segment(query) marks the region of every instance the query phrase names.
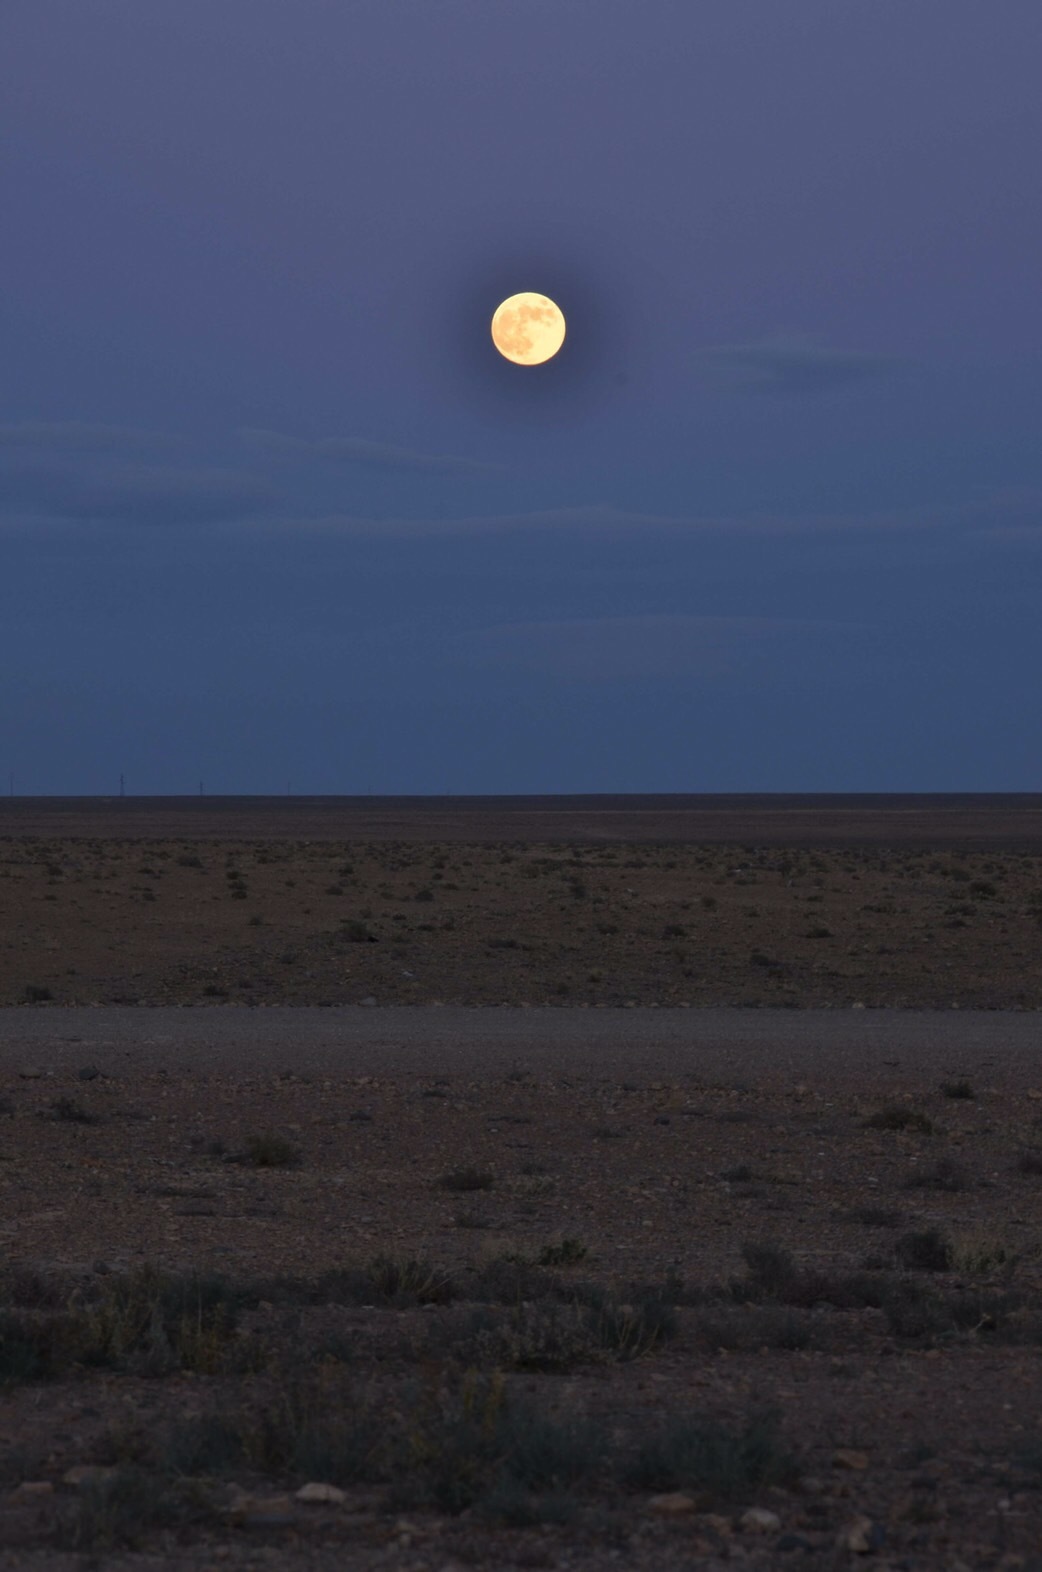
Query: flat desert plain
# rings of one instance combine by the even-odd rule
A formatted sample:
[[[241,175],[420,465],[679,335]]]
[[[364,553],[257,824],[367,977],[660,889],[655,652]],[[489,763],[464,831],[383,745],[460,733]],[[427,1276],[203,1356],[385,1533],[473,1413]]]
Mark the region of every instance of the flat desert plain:
[[[106,806],[58,799],[0,801],[0,1003],[113,1004],[387,1004],[756,1005],[1006,1008],[1042,1008],[1042,796],[1001,799],[947,799],[842,799],[750,800],[748,807],[726,807],[728,799],[632,799],[651,807],[588,807],[622,799],[518,799],[519,806],[452,808],[450,799],[343,807],[339,799],[115,800]],[[695,801],[725,806],[662,807]]]
[[[759,1084],[740,1061],[714,1076],[511,1063],[388,1071],[378,1052],[384,1005],[506,1005],[603,1006],[884,1008],[898,1040],[903,1010],[985,1009],[1024,1025],[1042,1005],[1039,798],[840,801],[664,806],[491,807],[300,804],[17,803],[0,812],[0,1001],[0,1042],[30,1004],[59,1028],[64,1006],[131,1005],[147,1044],[153,1005],[222,1005],[240,1023],[243,1005],[372,1005],[371,1064],[337,1074],[288,1052],[286,1065],[181,1066],[173,1041],[127,1063],[103,1053],[54,1066],[43,1045],[0,1071],[0,1568],[398,1568],[873,1568],[1042,1568],[1042,1085],[992,1085],[985,1063],[945,1076],[907,1062],[892,1095],[850,1073]]]

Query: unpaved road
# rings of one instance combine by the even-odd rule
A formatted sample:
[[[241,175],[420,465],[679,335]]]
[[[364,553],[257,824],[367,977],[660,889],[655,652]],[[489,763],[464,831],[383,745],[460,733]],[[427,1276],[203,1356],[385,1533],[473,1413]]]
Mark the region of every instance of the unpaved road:
[[[36,1006],[0,1009],[0,1076],[32,1068],[62,1076],[89,1065],[112,1077],[155,1072],[232,1075],[275,1074],[288,1069],[311,1076],[399,1075],[498,1077],[512,1072],[639,1081],[695,1077],[706,1081],[780,1088],[803,1081],[838,1091],[899,1090],[966,1076],[975,1088],[1042,1089],[1042,1012],[977,1011],[497,1008],[335,1006],[331,1007],[57,1008]]]

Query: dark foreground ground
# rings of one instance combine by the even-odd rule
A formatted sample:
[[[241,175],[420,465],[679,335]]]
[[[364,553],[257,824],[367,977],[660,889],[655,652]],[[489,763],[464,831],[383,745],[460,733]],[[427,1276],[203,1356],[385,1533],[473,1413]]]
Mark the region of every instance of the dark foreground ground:
[[[569,1572],[777,1572],[1042,1572],[1042,1031],[1042,797],[1013,798],[406,800],[7,802],[0,818],[0,1205],[0,1572],[209,1572],[284,1567],[294,1572],[495,1572],[558,1567]]]

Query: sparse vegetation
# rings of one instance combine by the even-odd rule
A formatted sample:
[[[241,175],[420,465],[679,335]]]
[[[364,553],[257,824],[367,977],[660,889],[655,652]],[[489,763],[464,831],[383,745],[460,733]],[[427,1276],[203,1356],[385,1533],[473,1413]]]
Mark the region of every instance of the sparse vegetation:
[[[200,1097],[198,1124],[177,1126],[173,1087],[136,1109],[103,1059],[84,1085],[14,1080],[0,1104],[0,1173],[14,1177],[28,1121],[63,1201],[25,1195],[67,1260],[87,1204],[109,1219],[115,1197],[172,1252],[307,1243],[332,1255],[313,1278],[86,1264],[66,1275],[0,1264],[0,1383],[7,1406],[55,1407],[45,1452],[0,1448],[0,1484],[56,1482],[47,1547],[92,1555],[231,1534],[230,1485],[290,1495],[301,1540],[311,1532],[292,1492],[311,1480],[362,1493],[382,1535],[400,1514],[440,1514],[438,1558],[461,1559],[452,1531],[556,1524],[626,1551],[634,1525],[706,1539],[709,1513],[726,1513],[739,1546],[744,1507],[777,1509],[783,1536],[832,1539],[855,1507],[797,1492],[802,1403],[811,1385],[879,1366],[879,1354],[943,1350],[957,1380],[960,1349],[1042,1348],[1042,1312],[1030,1273],[1042,1161],[1030,1104],[994,1104],[994,1088],[958,1077],[853,1107],[809,1092],[773,1109],[746,1085],[576,1083],[566,1067],[505,1074],[493,1104],[433,1063],[396,1106],[405,1136],[391,1147],[379,1083],[323,1083],[320,1119],[267,1100],[252,1130],[235,1103]],[[0,964],[9,1003],[91,1002],[106,992],[151,1002],[424,1000],[622,1003],[800,1003],[986,1002],[1016,981],[1029,1008],[1042,1001],[1028,955],[1042,917],[1037,858],[824,852],[818,857],[747,847],[556,848],[544,858],[528,847],[241,843],[196,855],[189,844],[0,844],[0,894],[16,903],[28,942]],[[799,1366],[801,1402],[716,1423],[675,1389],[733,1354],[743,1374],[711,1390],[737,1414],[750,1370],[771,1380]],[[63,1412],[82,1396],[112,1420],[89,1444],[89,1460],[113,1471],[74,1492],[59,1482],[81,1432]],[[137,930],[170,935],[185,912],[213,914],[214,942],[152,957]],[[1017,1468],[1042,1458],[1042,1441],[1021,1433],[1000,1460],[1014,1534],[1027,1510]],[[836,1444],[873,1451],[856,1403],[839,1402]],[[694,1517],[656,1520],[647,1497],[676,1489],[692,1496]],[[84,940],[52,962],[40,937],[61,922]],[[912,1553],[872,1478],[894,1563]],[[820,1229],[823,1179],[843,1160],[843,1179],[828,1190],[833,1229]],[[287,1093],[305,1078],[263,1074],[258,1097]],[[609,1222],[588,1203],[594,1172],[612,1201]],[[120,1412],[144,1379],[152,1408]],[[725,1269],[702,1272],[703,1255],[724,1250]],[[437,901],[435,921],[418,921],[414,903]],[[117,963],[103,944],[125,934]],[[897,1384],[902,1359],[881,1364]]]

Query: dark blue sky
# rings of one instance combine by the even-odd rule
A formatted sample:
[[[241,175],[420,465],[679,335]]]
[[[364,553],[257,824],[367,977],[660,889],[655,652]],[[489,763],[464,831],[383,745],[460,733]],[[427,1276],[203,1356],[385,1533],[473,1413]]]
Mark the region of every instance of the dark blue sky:
[[[871,0],[220,0],[5,0],[0,18],[0,638],[0,785],[20,793],[112,793],[122,769],[133,793],[220,792],[391,793],[1038,790],[1042,773],[1038,694],[1042,655],[1042,97],[1042,9],[1036,0]],[[523,288],[552,295],[569,323],[562,353],[540,368],[513,367],[495,353],[488,324],[499,300]]]

